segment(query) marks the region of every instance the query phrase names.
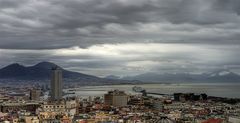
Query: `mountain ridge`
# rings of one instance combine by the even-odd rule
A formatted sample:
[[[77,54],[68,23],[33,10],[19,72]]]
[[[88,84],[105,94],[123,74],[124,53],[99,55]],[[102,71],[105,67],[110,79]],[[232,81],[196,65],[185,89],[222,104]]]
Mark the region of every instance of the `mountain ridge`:
[[[176,74],[166,73],[161,74],[155,73],[146,73],[133,76],[126,76],[119,79],[126,80],[136,80],[150,82],[240,82],[240,75],[237,74],[228,70],[218,70],[216,71],[215,71],[207,73],[196,74],[186,73],[174,73]]]
[[[133,81],[125,80],[119,80],[102,78],[95,76],[72,71],[66,70],[59,66],[53,63],[44,61],[36,64],[32,66],[24,66],[20,64],[16,63],[11,64],[0,69],[0,83],[2,79],[3,81],[7,80],[16,82],[21,81],[25,81],[23,80],[30,81],[41,81],[45,82],[50,80],[51,70],[51,68],[56,66],[60,68],[61,69],[63,73],[63,77],[64,81],[69,82],[77,82],[89,84],[93,83],[97,84],[106,83],[130,83]]]
[[[56,66],[62,69],[64,81],[69,82],[77,82],[89,84],[93,83],[97,84],[108,83],[116,84],[127,83],[161,83],[161,82],[165,83],[165,82],[169,83],[190,82],[240,82],[240,75],[237,74],[228,70],[223,70],[225,69],[200,74],[182,73],[174,73],[176,74],[169,73],[165,73],[161,74],[157,73],[147,73],[141,74],[134,76],[128,76],[120,77],[113,75],[106,76],[105,78],[102,78],[95,76],[82,73],[66,70],[59,66],[53,63],[44,61],[36,64],[32,66],[26,66],[16,63],[14,63],[0,69],[0,83],[2,79],[3,80],[20,81],[24,80],[33,81],[49,81],[50,79],[51,72],[51,68]]]

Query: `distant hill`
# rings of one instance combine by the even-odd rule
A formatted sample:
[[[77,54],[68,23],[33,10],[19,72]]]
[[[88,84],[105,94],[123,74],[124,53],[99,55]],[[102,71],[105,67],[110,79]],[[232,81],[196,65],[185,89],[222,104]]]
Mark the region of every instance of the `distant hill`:
[[[62,69],[63,73],[64,82],[78,82],[84,85],[93,85],[112,84],[135,83],[149,83],[147,82],[161,83],[194,82],[240,82],[240,75],[234,73],[227,70],[221,70],[205,73],[200,74],[180,73],[173,74],[167,73],[163,74],[153,73],[147,73],[134,76],[130,76],[120,77],[112,75],[110,75],[104,78],[102,78],[91,75],[75,72],[70,71],[66,70],[55,64],[50,62],[41,62],[33,66],[24,66],[17,63],[12,64],[0,69],[0,82],[26,82],[24,81],[33,82],[48,82],[50,79],[51,72],[51,68],[57,66],[61,69]]]
[[[17,63],[12,64],[0,69],[0,81],[6,81],[6,80],[15,82],[24,81],[48,81],[50,80],[51,72],[51,68],[57,66],[63,71],[63,77],[65,82],[80,82],[86,84],[92,84],[111,83],[125,83],[132,82],[134,81],[122,80],[117,80],[113,79],[101,78],[91,75],[84,74],[82,73],[74,72],[66,70],[55,64],[50,62],[41,62],[33,66],[28,66],[28,67],[21,65]]]
[[[126,80],[137,80],[145,82],[183,82],[235,82],[240,82],[240,75],[237,74],[229,71],[227,70],[217,70],[219,71],[215,71],[207,73],[198,74],[182,73],[171,74],[169,73],[162,74],[152,73],[147,73],[134,76],[126,76],[121,78],[121,79]]]

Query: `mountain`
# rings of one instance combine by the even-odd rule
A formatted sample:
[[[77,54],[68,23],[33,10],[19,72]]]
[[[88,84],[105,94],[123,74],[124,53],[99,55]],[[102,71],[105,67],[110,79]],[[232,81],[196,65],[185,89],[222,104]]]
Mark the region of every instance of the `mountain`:
[[[83,85],[89,85],[116,84],[131,83],[162,82],[169,82],[173,83],[178,82],[240,82],[240,76],[237,74],[227,70],[219,70],[211,72],[199,74],[183,73],[177,73],[173,74],[169,73],[160,74],[156,73],[147,73],[134,76],[130,76],[120,77],[112,75],[102,78],[91,75],[84,74],[82,73],[74,72],[66,70],[55,64],[50,62],[41,62],[33,66],[24,66],[17,63],[12,64],[0,69],[0,82],[10,82],[8,81],[15,82],[25,81],[32,82],[46,82],[50,80],[51,70],[52,67],[56,67],[56,66],[63,70],[63,74],[64,82],[78,82],[82,84]]]
[[[214,71],[212,72],[199,74],[183,73],[170,74],[170,73],[159,74],[155,73],[146,73],[134,76],[129,76],[123,77],[120,79],[127,80],[137,80],[145,82],[240,82],[240,75],[237,74],[229,71],[227,70],[217,70],[219,71]]]
[[[92,84],[111,83],[122,83],[133,82],[131,81],[118,80],[112,79],[102,78],[94,76],[76,72],[74,72],[66,70],[55,64],[50,62],[41,62],[33,66],[28,66],[28,67],[21,65],[17,63],[12,64],[0,69],[0,81],[11,81],[15,82],[22,81],[41,81],[45,82],[50,80],[51,72],[51,68],[56,66],[62,69],[63,74],[63,78],[65,82],[79,82],[87,84]]]
[[[222,82],[220,81],[226,82],[230,82],[228,81],[233,82],[240,82],[240,76],[238,74],[231,72],[227,70],[217,70],[219,71],[215,71],[207,75],[207,79],[211,81],[218,82],[218,81]]]

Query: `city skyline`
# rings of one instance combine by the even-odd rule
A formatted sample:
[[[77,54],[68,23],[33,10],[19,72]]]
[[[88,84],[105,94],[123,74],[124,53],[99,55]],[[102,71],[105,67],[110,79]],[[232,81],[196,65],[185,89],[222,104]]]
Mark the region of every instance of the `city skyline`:
[[[172,1],[166,0],[116,0],[112,1],[106,0],[76,0],[64,1],[56,0],[52,1],[44,0],[40,1],[36,0],[26,0],[22,1],[12,0],[0,0],[0,7],[0,66],[1,68],[12,63],[18,63],[30,66],[42,61],[48,61],[53,62],[69,70],[103,77],[109,75],[117,75],[121,76],[141,74],[150,72],[157,73],[200,73],[209,72],[221,69],[225,69],[239,74],[240,70],[238,52],[240,48],[239,36],[240,32],[239,1],[235,0],[223,1],[225,0],[176,0]]]
[[[240,47],[240,0],[0,0],[0,123],[240,123],[240,59],[239,55]]]

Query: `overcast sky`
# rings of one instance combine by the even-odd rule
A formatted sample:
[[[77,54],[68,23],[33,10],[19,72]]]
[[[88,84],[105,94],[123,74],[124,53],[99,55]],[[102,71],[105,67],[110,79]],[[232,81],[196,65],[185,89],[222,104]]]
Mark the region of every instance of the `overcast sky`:
[[[240,73],[240,6],[240,0],[0,0],[0,67],[17,62],[24,65],[33,65],[42,61],[48,61],[56,63],[66,69],[99,76],[114,75],[132,75],[150,72],[163,73],[177,73],[181,72],[196,73],[208,72],[220,69],[226,69],[235,72]]]

